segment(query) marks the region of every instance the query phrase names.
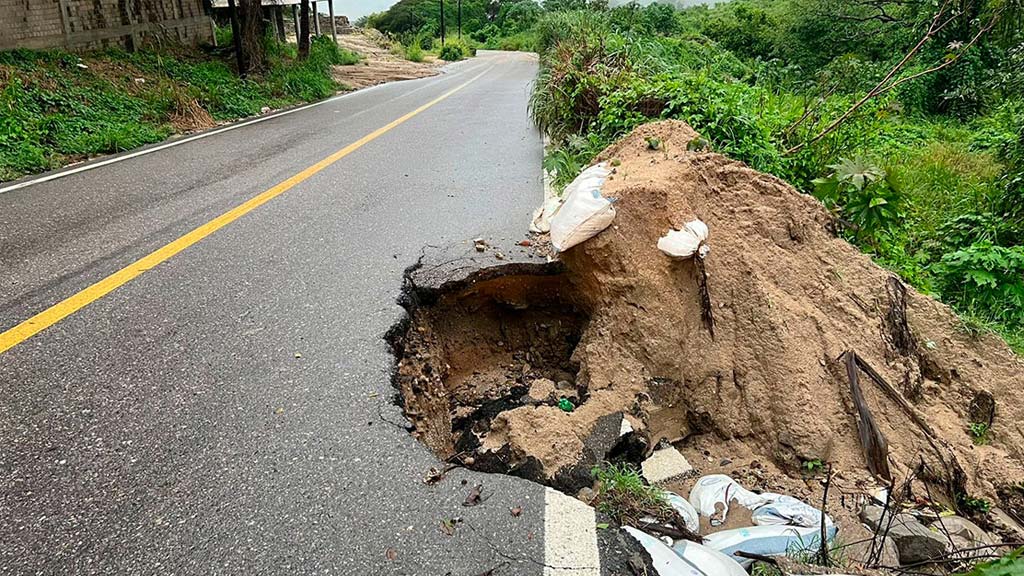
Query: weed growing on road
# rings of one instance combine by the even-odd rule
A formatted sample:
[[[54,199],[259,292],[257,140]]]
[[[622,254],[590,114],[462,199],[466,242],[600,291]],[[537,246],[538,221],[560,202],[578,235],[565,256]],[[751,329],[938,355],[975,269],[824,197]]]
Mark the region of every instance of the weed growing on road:
[[[599,484],[595,500],[598,510],[622,525],[637,525],[641,517],[649,516],[662,520],[672,517],[673,511],[665,497],[664,492],[657,488],[645,484],[639,473],[629,464],[606,464],[592,468],[592,474]]]

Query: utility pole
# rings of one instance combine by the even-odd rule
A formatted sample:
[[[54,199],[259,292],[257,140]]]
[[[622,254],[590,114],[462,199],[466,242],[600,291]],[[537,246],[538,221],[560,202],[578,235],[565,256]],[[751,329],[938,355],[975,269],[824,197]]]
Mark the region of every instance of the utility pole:
[[[337,44],[337,29],[336,24],[335,13],[333,4],[333,0],[328,0],[329,15],[331,23],[331,30],[332,38],[335,44]]]
[[[444,8],[444,0],[440,0],[440,32],[441,42],[442,48],[445,44],[445,31]]]
[[[228,0],[233,41],[235,50],[239,75],[243,77],[246,75],[246,70],[242,48],[242,43],[240,27],[236,4],[235,0]]]
[[[458,37],[461,42],[462,36],[462,0],[458,0],[457,7],[458,5],[457,14]]]

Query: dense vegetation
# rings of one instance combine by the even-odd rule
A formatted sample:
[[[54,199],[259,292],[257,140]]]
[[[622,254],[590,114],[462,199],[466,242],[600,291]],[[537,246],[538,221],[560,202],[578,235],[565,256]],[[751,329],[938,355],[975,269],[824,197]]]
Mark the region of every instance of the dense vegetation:
[[[534,50],[536,45],[535,26],[545,10],[534,0],[462,0],[462,21],[463,43],[473,46],[481,46],[491,49],[520,50]],[[427,49],[434,45],[441,32],[441,20],[438,0],[401,0],[386,11],[370,15],[357,21],[357,25],[376,28],[406,46],[415,43]],[[458,39],[458,4],[456,0],[445,0],[444,28],[448,39]]]
[[[681,118],[694,126],[715,149],[782,178],[820,199],[836,216],[843,235],[924,292],[934,294],[959,309],[967,332],[996,328],[1020,351],[1024,345],[1024,67],[1024,43],[1018,6],[862,0],[737,0],[730,3],[679,11],[661,4],[544,13],[534,28],[543,65],[532,103],[534,117],[555,145],[545,161],[561,183],[571,179],[600,149],[636,125],[657,118]]]
[[[80,55],[57,51],[0,51],[0,181],[57,167],[91,155],[116,152],[162,140],[174,132],[208,126],[214,122],[259,114],[263,107],[276,108],[300,102],[324,98],[343,88],[332,79],[330,65],[355,63],[359,57],[336,46],[328,37],[314,38],[309,59],[297,60],[294,47],[267,40],[268,67],[265,73],[241,79],[231,67],[231,54],[213,55],[194,50],[122,52],[117,50]],[[230,46],[230,30],[223,39]]]
[[[545,161],[559,184],[567,182],[606,145],[640,123],[662,118],[684,119],[696,128],[714,149],[783,178],[820,199],[835,214],[843,235],[923,292],[936,295],[959,310],[969,333],[995,328],[1018,350],[1024,349],[1024,20],[1019,0],[736,0],[711,7],[676,8],[683,2],[620,5],[609,9],[607,0],[463,0],[463,31],[473,40],[489,48],[532,49],[541,54],[541,71],[532,100],[532,115],[554,143]],[[440,29],[437,0],[402,0],[389,11],[369,17],[366,23],[401,39],[413,34],[428,46]],[[453,30],[455,1],[447,1],[446,29]]]

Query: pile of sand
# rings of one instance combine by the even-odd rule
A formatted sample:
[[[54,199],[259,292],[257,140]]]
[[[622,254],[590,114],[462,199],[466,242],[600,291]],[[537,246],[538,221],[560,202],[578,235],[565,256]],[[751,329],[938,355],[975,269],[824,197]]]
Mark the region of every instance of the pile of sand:
[[[955,490],[994,498],[997,486],[1024,481],[1024,364],[997,336],[965,334],[955,314],[947,306],[907,288],[903,307],[900,282],[831,231],[832,219],[819,202],[778,179],[714,153],[687,150],[697,134],[682,122],[666,121],[642,126],[600,155],[617,168],[604,187],[604,195],[618,199],[613,226],[561,255],[575,300],[591,316],[571,357],[580,366],[574,382],[590,396],[568,415],[551,406],[521,406],[499,413],[481,434],[482,452],[502,452],[510,462],[538,461],[548,481],[577,464],[598,421],[610,414],[624,411],[634,427],[646,432],[654,443],[666,438],[692,457],[695,445],[706,455],[718,445],[756,457],[781,470],[797,471],[804,462],[821,460],[856,478],[870,479],[858,435],[856,414],[841,354],[853,349],[908,401],[904,407],[862,373],[861,380],[868,405],[888,441],[891,471],[901,478],[923,460],[950,498]],[[714,338],[703,323],[694,261],[673,261],[655,248],[659,236],[696,216],[709,225],[711,251],[705,262],[714,321]],[[967,428],[983,414],[989,394],[996,402],[989,444],[976,447]],[[658,150],[649,149],[649,137],[662,141]]]

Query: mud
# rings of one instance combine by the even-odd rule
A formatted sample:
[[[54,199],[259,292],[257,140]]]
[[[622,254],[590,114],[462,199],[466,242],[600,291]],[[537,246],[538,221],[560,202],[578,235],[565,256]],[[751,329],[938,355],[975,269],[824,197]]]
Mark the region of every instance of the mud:
[[[589,483],[588,465],[623,452],[617,431],[625,417],[639,446],[624,457],[635,461],[661,441],[673,443],[701,473],[734,473],[750,489],[773,489],[814,501],[821,485],[804,473],[806,462],[832,464],[840,493],[851,496],[888,482],[869,473],[858,433],[859,421],[841,356],[854,349],[886,385],[861,374],[864,399],[888,442],[888,465],[897,480],[924,466],[932,495],[953,508],[965,493],[997,501],[999,488],[1024,481],[1024,364],[996,336],[964,334],[955,315],[945,306],[912,290],[834,234],[831,217],[819,203],[779,180],[717,154],[688,149],[697,133],[681,122],[661,122],[641,127],[600,155],[616,167],[603,192],[618,199],[614,225],[545,265],[505,264],[475,268],[425,289],[407,284],[405,305],[410,319],[391,335],[397,358],[396,384],[417,436],[444,458],[455,457],[477,468],[521,475],[571,492]],[[711,252],[704,265],[716,331],[712,335],[703,321],[697,269],[692,260],[674,261],[657,251],[657,238],[695,216],[709,224]],[[967,429],[977,419],[993,422],[989,444],[974,446]],[[577,403],[572,413],[559,410],[556,397],[576,393]],[[663,142],[659,150],[649,150],[649,137]]]
[[[444,62],[439,61],[428,55],[424,62],[412,62],[391,53],[387,45],[387,39],[375,30],[356,29],[351,33],[338,35],[339,45],[360,55],[362,60],[354,65],[332,67],[332,75],[335,80],[354,90],[388,82],[413,79],[437,75]]]

